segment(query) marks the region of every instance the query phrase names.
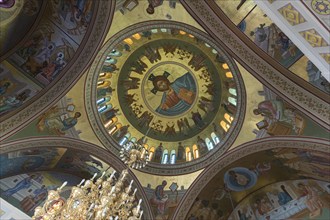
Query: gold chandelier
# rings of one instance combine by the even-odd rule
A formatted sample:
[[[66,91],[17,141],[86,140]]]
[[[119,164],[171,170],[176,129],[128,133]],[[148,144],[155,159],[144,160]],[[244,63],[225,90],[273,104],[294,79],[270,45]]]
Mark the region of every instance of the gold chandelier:
[[[142,198],[137,203],[135,195],[137,190],[138,189],[132,190],[133,179],[130,184],[126,184],[127,180],[128,170],[123,170],[119,178],[117,180],[115,176],[116,171],[113,171],[110,177],[104,178],[105,171],[102,176],[95,180],[96,174],[90,179],[86,181],[83,179],[79,185],[72,187],[71,194],[66,201],[60,194],[67,182],[63,183],[63,185],[56,190],[50,190],[46,201],[42,207],[37,207],[32,218],[34,220],[140,220],[143,213],[140,206],[141,206]]]
[[[149,157],[149,153],[141,144],[132,142],[128,142],[128,143],[124,145],[121,149],[120,153],[120,157],[125,164],[126,164],[130,167],[135,169],[139,169],[145,167],[148,163]]]

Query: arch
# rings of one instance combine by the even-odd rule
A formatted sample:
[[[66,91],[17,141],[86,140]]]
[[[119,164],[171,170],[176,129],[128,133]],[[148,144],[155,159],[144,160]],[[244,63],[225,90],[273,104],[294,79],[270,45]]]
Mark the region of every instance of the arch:
[[[122,146],[126,144],[128,142],[131,135],[129,132],[125,134],[124,137],[122,137],[119,141],[119,145]]]
[[[233,76],[231,72],[226,72],[226,77],[229,78],[233,78]]]
[[[169,153],[167,149],[166,148],[163,152],[161,163],[163,164],[167,164],[169,161]]]
[[[108,133],[111,134],[115,133],[118,129],[122,127],[122,124],[121,123],[117,123],[116,125],[109,129]]]
[[[102,81],[98,81],[97,84],[97,88],[105,88],[110,86],[111,84],[111,82],[107,80],[100,80]]]
[[[213,149],[214,148],[214,144],[212,140],[211,139],[207,137],[206,139],[205,137],[205,140],[207,147],[209,151]]]
[[[137,40],[140,40],[141,39],[141,35],[138,33],[134,34],[133,33],[132,37]]]
[[[118,119],[117,117],[114,117],[110,119],[104,126],[106,128],[115,123],[119,120]]]
[[[234,118],[230,115],[227,113],[226,114],[225,112],[224,117],[229,123],[233,123],[232,122]]]
[[[229,93],[234,96],[237,96],[237,92],[235,88],[229,88]]]
[[[227,132],[230,126],[224,121],[223,120],[220,122],[220,126]]]
[[[228,102],[235,106],[237,106],[237,102],[236,98],[230,97],[228,97]]]
[[[116,170],[121,172],[125,169],[127,169],[129,175],[129,179],[135,180],[132,185],[138,189],[136,195],[143,200],[142,206],[144,218],[149,219],[154,219],[147,197],[143,188],[134,174],[129,168],[128,170],[125,164],[114,154],[94,144],[80,140],[71,138],[61,137],[39,137],[37,138],[29,138],[3,143],[2,143],[0,151],[1,155],[12,153],[24,150],[47,150],[66,147],[65,148],[72,150],[86,153],[108,164]],[[24,172],[17,172],[7,176],[19,175]],[[42,169],[39,171],[48,171],[55,170],[55,168],[48,169]],[[25,170],[24,173],[36,171],[37,170]]]
[[[152,147],[149,149],[149,161],[152,161],[154,155],[155,149],[156,148]]]
[[[176,162],[176,152],[173,148],[173,150],[171,150],[170,157],[170,164],[175,164]]]
[[[48,110],[50,106],[57,103],[75,84],[89,67],[91,62],[99,52],[99,49],[103,43],[110,27],[115,9],[115,2],[111,1],[95,1],[95,4],[93,1],[93,12],[91,18],[90,23],[82,40],[72,57],[64,68],[51,83],[46,86],[30,99],[25,102],[14,110],[0,117],[1,125],[0,131],[1,135],[1,140],[3,140],[16,133],[15,132],[35,119],[44,112]],[[31,33],[41,24],[38,22],[36,27],[31,28]],[[41,19],[47,13],[43,13],[40,18]],[[98,16],[101,12],[105,16]],[[31,36],[30,34],[26,39],[27,40]],[[20,50],[16,46],[15,50]],[[18,44],[19,46],[23,46],[23,44]]]
[[[98,112],[102,113],[103,112],[107,109],[108,109],[109,106],[108,105],[104,105],[99,107],[98,108]]]
[[[110,64],[116,64],[117,63],[117,59],[113,58],[109,56],[108,55],[105,61],[105,63]]]
[[[196,144],[194,144],[192,148],[193,148],[193,154],[194,158],[197,158],[195,159],[199,158],[200,152],[199,154],[199,150]]]
[[[220,139],[218,135],[214,132],[212,132],[211,135],[211,137],[215,145],[218,145],[216,144],[220,143]]]
[[[225,64],[222,64],[222,68],[226,70],[230,68],[229,67],[227,63],[223,63]]]
[[[213,178],[221,172],[225,172],[232,163],[234,167],[239,167],[239,161],[244,161],[244,159],[259,152],[264,151],[276,149],[280,151],[285,152],[288,148],[300,150],[313,150],[318,151],[322,154],[329,154],[329,147],[328,140],[326,139],[311,138],[294,136],[273,137],[254,140],[243,144],[237,147],[233,150],[222,156],[216,159],[213,164],[204,170],[193,183],[189,188],[181,200],[175,211],[173,215],[172,220],[179,219],[186,219],[189,211],[197,197],[199,197],[202,191]],[[305,159],[297,156],[297,160],[303,161]],[[272,175],[278,175],[278,173],[274,170]],[[267,172],[271,172],[271,170]]]
[[[192,155],[191,151],[189,147],[186,147],[185,152],[186,150],[186,161],[191,161],[192,159]]]
[[[104,97],[99,99],[98,99],[96,103],[99,105],[100,104],[101,104],[106,101],[106,98]]]
[[[130,45],[134,44],[133,43],[133,40],[131,38],[128,38],[124,39],[124,42]]]
[[[246,69],[261,82],[282,98],[289,103],[326,129],[329,129],[329,123],[330,107],[328,101],[328,95],[316,88],[311,84],[290,71],[275,60],[259,47],[244,33],[237,28],[237,27],[217,4],[215,1],[196,1],[182,0],[181,3],[191,16],[200,21],[200,25],[230,53],[232,57],[236,59]],[[229,37],[234,35],[235,38]],[[211,13],[204,13],[206,12],[213,12]]]

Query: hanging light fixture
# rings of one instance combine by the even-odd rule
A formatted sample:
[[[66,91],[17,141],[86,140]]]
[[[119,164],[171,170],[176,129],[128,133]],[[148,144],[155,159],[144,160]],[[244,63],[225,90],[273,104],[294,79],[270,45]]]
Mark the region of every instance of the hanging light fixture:
[[[34,220],[78,220],[82,219],[87,220],[120,220],[124,219],[131,220],[140,220],[143,213],[140,206],[141,206],[142,199],[137,203],[135,195],[137,190],[136,188],[133,192],[132,188],[133,180],[131,180],[130,185],[126,184],[128,170],[123,170],[119,178],[117,180],[115,176],[116,171],[113,172],[110,177],[104,178],[105,171],[102,176],[95,180],[96,174],[90,179],[86,181],[83,179],[79,185],[72,187],[71,194],[66,201],[60,194],[67,182],[64,182],[63,185],[56,190],[49,190],[47,199],[42,207],[37,207],[32,218]]]
[[[145,167],[149,160],[149,154],[148,150],[139,143],[133,142],[129,141],[131,142],[126,143],[121,149],[120,153],[120,157],[124,163],[128,165],[130,167],[135,169],[139,169],[143,167]]]

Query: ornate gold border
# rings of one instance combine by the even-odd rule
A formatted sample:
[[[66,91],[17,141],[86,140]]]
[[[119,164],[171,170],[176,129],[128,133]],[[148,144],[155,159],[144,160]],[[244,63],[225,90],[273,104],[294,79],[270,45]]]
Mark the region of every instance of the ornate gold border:
[[[140,171],[153,174],[166,175],[179,175],[193,172],[197,170],[201,169],[210,164],[227,150],[234,142],[239,133],[243,123],[245,115],[246,101],[246,94],[243,80],[235,63],[220,46],[205,33],[196,28],[186,24],[178,22],[158,20],[136,23],[117,33],[104,45],[95,59],[86,77],[85,90],[85,96],[86,110],[92,129],[93,127],[94,132],[104,146],[115,154],[119,154],[120,146],[110,137],[101,120],[98,113],[96,103],[96,88],[98,77],[98,71],[102,68],[105,59],[107,55],[107,51],[129,36],[138,32],[155,28],[174,28],[188,31],[200,39],[204,40],[217,50],[219,53],[223,53],[228,59],[228,64],[235,76],[235,81],[237,85],[238,100],[237,103],[237,111],[235,116],[235,120],[232,124],[228,134],[222,142],[211,151],[213,152],[187,163],[169,165],[150,163]]]

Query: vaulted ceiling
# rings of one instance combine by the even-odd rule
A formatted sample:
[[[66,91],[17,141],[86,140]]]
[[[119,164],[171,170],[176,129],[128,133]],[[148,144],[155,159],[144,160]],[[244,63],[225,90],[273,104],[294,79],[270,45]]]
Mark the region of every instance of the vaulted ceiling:
[[[149,164],[139,171],[131,169],[130,174],[139,192],[138,196],[144,199],[145,219],[192,219],[200,217],[195,208],[203,209],[205,219],[231,218],[238,219],[244,211],[254,218],[267,215],[266,211],[262,214],[256,214],[254,202],[270,195],[264,193],[267,186],[275,192],[283,184],[290,189],[291,200],[299,200],[299,183],[316,187],[321,193],[324,183],[329,181],[329,112],[329,82],[322,78],[322,74],[277,24],[276,20],[271,20],[252,0],[242,1],[181,1],[134,0],[120,1],[35,1],[16,0],[10,8],[0,2],[1,20],[0,24],[1,32],[0,84],[1,88],[0,124],[1,140],[1,171],[0,190],[14,175],[22,178],[29,173],[59,172],[69,174],[78,178],[89,178],[94,171],[124,170],[125,166],[119,159],[119,152],[123,144],[137,141],[146,148],[151,156]],[[168,196],[164,203],[153,202],[153,195],[157,185],[161,185],[162,181],[167,181],[165,191]],[[18,205],[18,198],[4,198],[27,214],[31,214]],[[269,201],[273,209],[287,206]],[[298,211],[291,216],[300,217],[305,215]],[[319,200],[329,201],[328,194]],[[276,215],[268,209],[269,216]],[[326,42],[322,47],[330,49]],[[267,4],[278,4],[269,0]]]

